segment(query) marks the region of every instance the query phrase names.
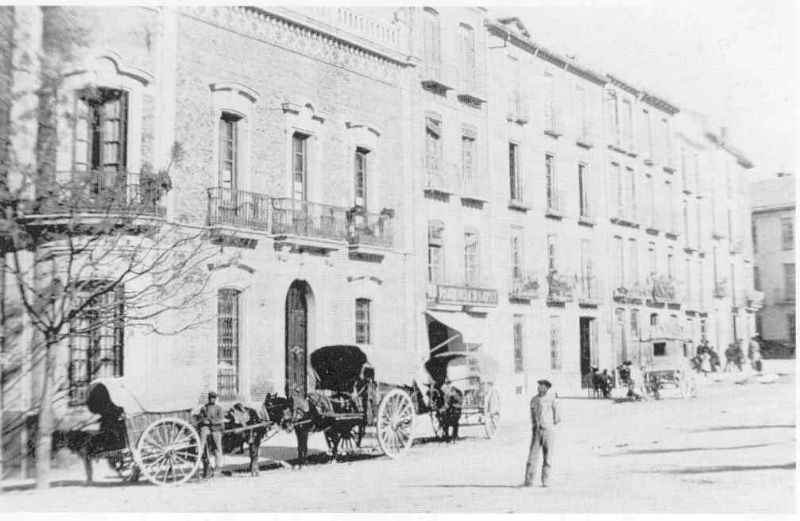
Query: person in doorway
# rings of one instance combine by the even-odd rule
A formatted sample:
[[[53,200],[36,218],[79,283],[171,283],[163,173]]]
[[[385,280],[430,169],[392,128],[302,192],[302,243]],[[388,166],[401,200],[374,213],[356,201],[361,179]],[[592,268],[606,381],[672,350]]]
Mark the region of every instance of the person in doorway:
[[[213,478],[216,471],[220,470],[223,464],[222,445],[222,433],[224,426],[224,413],[222,408],[217,403],[218,394],[211,390],[208,394],[208,402],[200,409],[199,416],[199,426],[201,442],[201,449],[203,456],[203,474],[204,478]],[[210,469],[211,448],[209,441],[213,443],[214,457],[214,468]]]
[[[538,381],[538,394],[532,398],[530,406],[532,425],[532,439],[527,462],[523,486],[528,487],[533,486],[535,476],[538,466],[540,450],[542,454],[541,482],[543,487],[547,487],[549,483],[555,436],[555,427],[560,421],[560,415],[555,395],[549,392],[552,386],[551,382],[543,379]]]
[[[601,390],[602,388],[603,398],[610,398],[611,391],[613,387],[613,379],[611,375],[608,371],[608,369],[603,369],[601,374],[602,384]]]

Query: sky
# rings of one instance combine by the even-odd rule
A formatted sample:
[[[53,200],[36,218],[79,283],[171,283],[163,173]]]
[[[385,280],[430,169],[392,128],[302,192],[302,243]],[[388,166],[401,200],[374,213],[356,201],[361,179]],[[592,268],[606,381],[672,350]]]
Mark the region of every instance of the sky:
[[[727,126],[730,142],[756,164],[750,174],[752,180],[771,177],[780,171],[794,172],[797,162],[798,92],[798,19],[795,0],[673,0],[594,2],[570,0],[532,0],[524,7],[500,4],[487,5],[490,15],[516,15],[524,22],[533,40],[560,54],[575,54],[577,62],[599,72],[615,74],[635,86],[662,97],[684,110],[700,112],[711,117],[717,127]]]

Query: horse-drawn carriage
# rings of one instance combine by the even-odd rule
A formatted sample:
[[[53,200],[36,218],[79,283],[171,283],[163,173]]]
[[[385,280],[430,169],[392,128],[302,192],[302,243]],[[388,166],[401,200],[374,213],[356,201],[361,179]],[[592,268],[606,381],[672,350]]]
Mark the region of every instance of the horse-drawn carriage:
[[[89,437],[82,450],[86,465],[87,477],[91,482],[91,462],[95,459],[106,459],[111,467],[127,482],[137,481],[141,475],[156,485],[177,484],[185,482],[192,478],[199,468],[203,457],[200,437],[195,427],[197,420],[194,413],[196,406],[158,411],[145,409],[130,390],[126,387],[124,378],[101,378],[92,383],[87,399],[87,404],[89,411],[100,416],[99,431]],[[279,416],[270,418],[238,403],[229,412],[223,432],[223,448],[230,450],[249,444],[251,463],[251,472],[257,473],[258,448],[270,432],[275,433],[282,427]]]
[[[292,425],[297,434],[299,458],[303,463],[307,449],[307,437],[310,432],[322,431],[335,460],[340,445],[345,448],[360,448],[369,428],[373,428],[378,447],[382,453],[391,458],[396,458],[404,454],[412,444],[413,438],[414,405],[409,394],[403,386],[384,383],[375,381],[375,370],[369,363],[365,354],[356,345],[328,345],[311,352],[309,363],[316,383],[315,389],[309,392],[306,398],[294,398]]]
[[[690,341],[680,338],[664,336],[651,338],[643,344],[648,351],[645,365],[644,378],[645,390],[655,398],[659,398],[662,390],[668,387],[678,388],[682,397],[695,397],[699,391],[695,373],[690,359],[692,354]]]
[[[459,426],[483,426],[487,438],[493,438],[499,425],[500,415],[500,403],[499,394],[489,378],[496,370],[495,360],[477,353],[461,352],[447,352],[431,356],[424,366],[429,376],[427,405],[418,406],[418,413],[429,413],[434,433],[439,438],[450,439],[448,428],[453,427],[453,437],[458,437]]]

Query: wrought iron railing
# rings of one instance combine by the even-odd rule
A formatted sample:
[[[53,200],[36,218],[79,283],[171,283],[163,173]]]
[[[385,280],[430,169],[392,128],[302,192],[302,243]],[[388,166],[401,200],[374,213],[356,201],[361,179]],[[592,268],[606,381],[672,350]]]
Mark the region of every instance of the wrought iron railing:
[[[217,381],[217,388],[220,398],[223,400],[233,399],[237,397],[238,393],[238,375],[230,368],[221,368],[218,370]]]
[[[283,234],[343,241],[347,239],[347,209],[340,207],[304,201],[289,198],[272,198],[272,232],[277,235]]]
[[[555,215],[564,215],[566,211],[566,203],[563,191],[556,189],[550,189],[547,193],[547,213]]]
[[[512,274],[511,285],[509,293],[510,298],[518,300],[530,300],[538,298],[539,294],[540,282],[538,277],[533,271],[527,270],[517,270],[517,272]]]
[[[580,303],[596,303],[600,302],[602,298],[603,288],[602,280],[594,276],[585,276],[578,279],[578,299]]]
[[[266,195],[240,190],[216,187],[208,189],[208,219],[210,225],[221,224],[227,224],[261,230],[268,230],[270,222],[270,198]]]
[[[558,272],[557,270],[553,270],[547,277],[548,283],[548,301],[553,302],[561,303],[574,301],[575,295],[575,290],[577,283],[577,276]]]
[[[385,211],[379,214],[370,213],[362,211],[351,211],[348,216],[348,239],[351,244],[360,244],[376,246],[389,247],[393,246],[394,233],[393,232],[393,212],[389,211]]]

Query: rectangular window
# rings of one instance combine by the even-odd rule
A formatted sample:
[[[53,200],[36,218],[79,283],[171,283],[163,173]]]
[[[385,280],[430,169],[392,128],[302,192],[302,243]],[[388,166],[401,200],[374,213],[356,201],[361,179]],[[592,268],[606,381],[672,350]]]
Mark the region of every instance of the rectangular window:
[[[77,105],[77,117],[75,123],[75,170],[80,171],[91,171],[114,172],[125,169],[127,160],[127,139],[128,93],[120,90],[100,88],[85,91],[79,94]],[[102,181],[115,182],[115,178]]]
[[[628,283],[629,288],[639,280],[638,251],[637,243],[636,239],[632,238],[628,240],[629,248],[629,264],[630,268],[628,271],[628,275],[629,279]]]
[[[510,190],[510,199],[513,201],[523,201],[523,197],[521,187],[521,183],[519,167],[519,148],[517,144],[513,143],[509,143],[509,168]]]
[[[518,120],[523,116],[522,111],[522,103],[520,85],[520,73],[519,60],[513,56],[509,56],[509,87],[510,85],[509,95],[508,119],[511,120],[517,119]]]
[[[369,299],[360,298],[356,299],[355,316],[355,342],[358,344],[371,344],[371,324],[370,301]]]
[[[561,370],[562,365],[561,354],[561,331],[560,316],[550,316],[550,344],[551,366],[551,370]]]
[[[69,343],[70,362],[69,367],[69,405],[81,405],[85,403],[90,383],[97,378],[106,377],[123,376],[124,334],[124,287],[113,288],[105,281],[90,281],[81,284],[76,296],[77,301],[86,305],[70,326]]]
[[[687,186],[687,170],[686,151],[684,147],[680,147],[680,165],[681,177],[684,188],[688,187]]]
[[[442,125],[441,120],[432,116],[426,116],[426,168],[429,183],[439,184],[443,181],[442,177],[443,173],[442,160]]]
[[[691,257],[687,255],[685,257],[684,273],[685,279],[684,278],[685,288],[685,298],[689,299],[691,295],[692,283],[692,275],[691,270],[692,266]]]
[[[674,249],[671,245],[669,248],[668,246],[667,263],[667,273],[668,277],[672,278],[675,276],[674,255]]]
[[[753,249],[753,253],[758,253],[758,242],[757,225],[755,220],[754,219],[751,223],[751,233]]]
[[[511,245],[512,275],[512,280],[518,280],[522,279],[522,231],[520,228],[512,227],[511,232]]]
[[[666,180],[665,183],[667,203],[667,210],[669,218],[669,224],[668,231],[675,233],[677,228],[675,224],[676,220],[674,210],[674,199],[673,186],[670,180]]]
[[[307,201],[307,196],[308,157],[308,151],[307,149],[309,136],[298,132],[294,132],[292,140],[293,152],[293,198],[298,201]]]
[[[633,150],[633,122],[632,118],[633,114],[631,100],[624,99],[622,104],[623,108],[622,121],[622,135],[623,145],[629,150]]]
[[[607,124],[609,140],[612,145],[620,145],[620,131],[619,122],[618,101],[616,92],[612,90],[607,90],[606,92],[605,105],[606,103]]]
[[[357,148],[355,155],[355,205],[367,208],[367,188],[368,166],[368,150],[361,148]]]
[[[623,239],[620,237],[614,237],[614,244],[615,266],[614,272],[615,274],[615,286],[618,288],[625,287],[625,276],[624,249]]]
[[[689,202],[685,197],[683,200],[683,231],[686,243],[688,244],[690,236],[689,231],[690,220],[689,219]]]
[[[620,165],[612,163],[611,168],[611,195],[612,199],[611,204],[612,204],[611,215],[614,217],[621,217],[623,214],[623,204],[624,198],[623,194],[624,188],[624,184],[622,176],[622,171]]]
[[[795,263],[788,263],[784,265],[784,282],[785,300],[792,303],[795,299]]]
[[[239,377],[240,329],[240,291],[233,289],[219,289],[218,294],[218,343],[217,360],[217,386],[219,394],[223,399],[235,397],[239,391]]]
[[[514,352],[514,369],[515,373],[520,373],[524,372],[524,315],[514,315],[513,320]]]
[[[548,272],[549,274],[558,269],[558,236],[554,234],[547,235],[547,245],[548,267]]]
[[[556,100],[555,80],[549,73],[545,73],[545,83],[544,92],[546,97],[545,102],[544,120],[545,118],[544,129],[547,130],[559,132],[558,119],[558,112]]]
[[[469,25],[461,24],[459,27],[459,44],[461,83],[461,88],[462,92],[474,92],[476,81],[476,61],[474,31]]]
[[[591,140],[591,128],[589,115],[587,91],[582,85],[576,85],[577,113],[577,135],[584,140]]]
[[[652,275],[658,272],[657,257],[656,248],[655,243],[651,242],[648,245],[648,267],[649,271],[648,275]]]
[[[219,122],[219,187],[228,189],[235,190],[237,186],[238,171],[239,139],[239,127],[240,117],[227,113],[223,113]]]
[[[433,10],[427,7],[424,11],[423,34],[423,42],[425,63],[432,79],[438,79],[441,71],[440,26],[439,15]]]
[[[637,219],[637,215],[636,192],[634,171],[630,168],[626,168],[626,174],[627,180],[625,192],[625,196],[626,214],[629,219],[636,221]]]
[[[661,146],[662,150],[661,155],[661,159],[666,166],[672,166],[671,140],[668,120],[662,118],[661,123]]]
[[[783,217],[781,220],[781,230],[782,250],[794,250],[794,232],[793,228],[794,222],[794,217]]]
[[[465,246],[464,253],[465,281],[467,286],[476,286],[480,285],[479,245],[478,233],[473,232],[465,232],[464,236]]]
[[[754,266],[753,268],[753,272],[754,290],[759,291],[761,291],[761,283],[760,270],[758,266]]]
[[[475,136],[473,135],[468,135],[464,134],[461,141],[462,147],[462,178],[467,181],[474,180],[475,176]]]
[[[428,282],[435,284],[444,282],[444,258],[443,254],[444,240],[444,226],[437,222],[429,223],[428,232]]]
[[[653,150],[652,127],[651,116],[648,110],[643,110],[642,117],[643,117],[643,121],[642,125],[644,130],[644,143],[646,148],[647,158],[653,160]]]
[[[588,166],[584,163],[578,163],[578,180],[579,194],[580,216],[586,218],[591,218],[591,212],[589,196],[589,189]]]
[[[555,165],[555,157],[551,154],[545,154],[546,185],[548,208],[549,209],[559,210],[556,176]]]
[[[793,344],[796,343],[796,317],[795,313],[790,313],[787,315],[788,337]]]
[[[656,218],[657,208],[655,204],[655,184],[652,175],[646,175],[646,194],[648,205],[647,203],[648,221],[649,227],[656,229],[659,227]]]

